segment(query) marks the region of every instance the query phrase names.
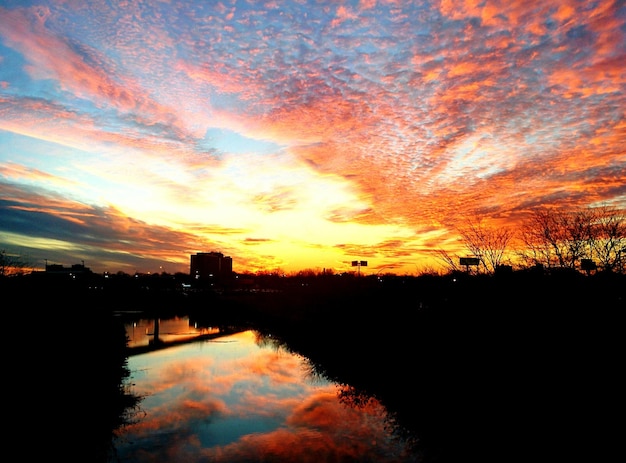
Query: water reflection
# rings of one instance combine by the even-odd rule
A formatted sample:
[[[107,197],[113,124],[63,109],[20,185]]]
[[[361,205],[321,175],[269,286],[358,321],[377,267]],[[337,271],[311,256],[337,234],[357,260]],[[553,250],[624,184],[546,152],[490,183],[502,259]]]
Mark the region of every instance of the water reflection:
[[[134,393],[143,397],[141,407],[144,417],[124,428],[116,442],[117,461],[132,462],[250,462],[254,461],[307,462],[343,461],[402,462],[415,461],[407,447],[394,433],[384,407],[372,399],[362,401],[344,400],[350,397],[349,390],[313,374],[306,360],[289,352],[252,330],[131,356],[128,363]],[[161,322],[159,331],[189,332],[183,319]],[[141,331],[141,343],[150,331],[150,321],[136,325],[127,325],[127,330]]]
[[[128,340],[128,347],[132,349],[157,344],[169,344],[189,340],[201,336],[211,335],[220,333],[220,327],[209,327],[199,326],[198,323],[192,322],[189,317],[184,316],[165,319],[139,319],[125,324],[125,327]]]

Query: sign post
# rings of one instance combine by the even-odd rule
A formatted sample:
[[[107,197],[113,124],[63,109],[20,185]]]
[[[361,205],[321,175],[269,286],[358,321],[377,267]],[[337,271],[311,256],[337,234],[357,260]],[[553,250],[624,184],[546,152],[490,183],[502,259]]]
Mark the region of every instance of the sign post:
[[[459,260],[460,265],[465,266],[466,268],[466,272],[469,272],[469,266],[478,266],[480,262],[479,258],[473,257],[460,257],[460,262]]]
[[[367,266],[369,262],[365,261],[358,261],[354,260],[356,261],[352,261],[352,266],[355,267],[355,266],[358,268],[357,273],[358,271],[357,275],[360,276],[360,268],[363,266]]]

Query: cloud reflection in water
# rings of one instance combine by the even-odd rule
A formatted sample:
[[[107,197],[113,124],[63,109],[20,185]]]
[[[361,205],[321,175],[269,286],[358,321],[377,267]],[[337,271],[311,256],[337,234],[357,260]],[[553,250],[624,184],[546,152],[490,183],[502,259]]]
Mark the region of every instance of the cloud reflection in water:
[[[311,376],[309,367],[304,359],[257,339],[256,332],[248,331],[208,342],[194,343],[141,355],[130,357],[129,364],[136,394],[146,396],[140,405],[146,416],[125,429],[117,444],[118,457],[124,462],[202,462],[297,461],[301,462],[352,461],[402,462],[415,460],[399,440],[391,433],[384,408],[373,399],[355,408],[340,398],[341,387],[322,378]]]

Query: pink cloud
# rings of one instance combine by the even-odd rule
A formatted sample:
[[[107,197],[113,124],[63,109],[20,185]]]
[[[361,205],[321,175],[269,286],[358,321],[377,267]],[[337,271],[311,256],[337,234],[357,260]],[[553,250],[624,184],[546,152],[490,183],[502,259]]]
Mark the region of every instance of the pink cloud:
[[[71,48],[68,42],[57,36],[45,27],[51,15],[49,8],[35,8],[29,9],[3,10],[0,16],[0,31],[9,45],[23,53],[28,62],[25,68],[34,79],[56,79],[61,88],[72,93],[78,98],[87,99],[102,107],[110,106],[134,115],[139,123],[149,125],[160,122],[173,127],[182,132],[186,131],[185,125],[174,116],[177,112],[172,107],[164,106],[143,96],[141,87],[130,78],[118,75],[116,80],[103,69],[94,67],[89,64]],[[97,55],[95,49],[90,51]]]

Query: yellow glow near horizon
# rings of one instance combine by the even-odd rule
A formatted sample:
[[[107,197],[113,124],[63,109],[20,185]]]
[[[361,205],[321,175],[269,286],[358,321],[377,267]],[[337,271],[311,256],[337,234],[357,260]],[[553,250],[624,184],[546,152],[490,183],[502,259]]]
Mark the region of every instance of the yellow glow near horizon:
[[[232,256],[239,270],[341,268],[354,259],[369,260],[371,272],[387,268],[403,274],[438,266],[437,251],[464,253],[458,230],[474,216],[493,226],[517,230],[535,207],[571,209],[607,204],[626,210],[626,116],[626,83],[622,62],[626,24],[619,2],[581,2],[565,5],[557,0],[495,4],[491,2],[358,2],[321,8],[313,2],[256,3],[252,2],[153,2],[121,8],[116,3],[86,4],[77,9],[64,2],[40,0],[35,7],[15,2],[0,8],[0,244],[36,257],[53,256],[56,261],[88,260],[95,269],[151,271],[187,271],[190,253],[216,251]]]

